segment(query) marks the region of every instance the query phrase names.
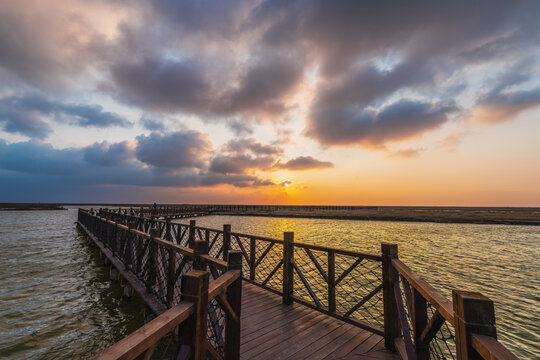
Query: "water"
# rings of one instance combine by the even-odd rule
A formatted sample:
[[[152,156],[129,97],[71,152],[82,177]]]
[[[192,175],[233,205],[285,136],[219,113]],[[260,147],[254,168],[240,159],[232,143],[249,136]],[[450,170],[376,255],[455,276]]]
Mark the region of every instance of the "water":
[[[46,359],[89,358],[122,338],[142,325],[143,304],[136,299],[128,303],[121,300],[121,287],[109,281],[108,272],[98,254],[77,231],[73,223],[76,219],[76,208],[65,211],[24,211],[0,212],[0,359]],[[520,357],[526,359],[540,359],[540,318],[536,310],[540,307],[540,227],[524,226],[417,223],[220,216],[208,216],[195,219],[198,225],[219,228],[225,223],[232,224],[233,231],[282,238],[284,231],[294,231],[296,241],[360,251],[378,253],[381,242],[398,243],[400,259],[448,296],[451,289],[480,291],[495,301],[500,340]]]
[[[85,238],[79,234],[74,226],[78,211],[71,209],[67,211],[0,211],[0,359],[84,359],[92,357],[102,350],[143,325],[142,302],[136,299],[128,303],[122,300],[122,290],[120,286],[109,281],[108,269],[103,264],[96,249],[91,248]]]

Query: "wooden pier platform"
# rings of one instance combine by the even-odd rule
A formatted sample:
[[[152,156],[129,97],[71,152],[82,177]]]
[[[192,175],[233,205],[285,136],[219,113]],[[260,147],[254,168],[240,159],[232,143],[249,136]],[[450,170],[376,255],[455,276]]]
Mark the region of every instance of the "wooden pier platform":
[[[197,227],[194,219],[188,224],[172,223],[169,217],[201,214],[193,208],[144,209],[135,217],[131,209],[88,211],[79,209],[77,225],[103,253],[105,263],[110,265],[111,280],[120,280],[126,298],[136,292],[142,297],[152,315],[145,325],[99,354],[96,360],[124,360],[157,358],[162,349],[161,359],[199,360],[278,359],[456,359],[517,360],[516,356],[497,340],[494,305],[490,299],[478,293],[454,290],[451,302],[398,259],[398,245],[381,244],[381,254],[369,254],[295,242],[293,233],[285,231],[283,240],[233,232],[226,223],[222,230]]]
[[[289,305],[282,305],[282,297],[257,286],[244,281],[242,299],[240,359],[379,359],[386,359],[390,360],[399,359],[397,355],[385,350],[383,337],[336,319],[330,316],[296,303]]]

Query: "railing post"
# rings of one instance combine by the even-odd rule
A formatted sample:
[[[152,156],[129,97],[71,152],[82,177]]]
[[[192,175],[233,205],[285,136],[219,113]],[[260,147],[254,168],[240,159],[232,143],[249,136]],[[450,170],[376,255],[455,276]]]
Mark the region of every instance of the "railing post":
[[[223,227],[223,259],[227,261],[228,257],[228,251],[229,253],[231,234],[230,235],[231,230],[231,225],[229,224],[224,224]]]
[[[283,293],[282,304],[292,304],[292,299],[294,284],[293,264],[294,258],[294,252],[293,248],[294,234],[293,232],[284,232],[283,255]]]
[[[196,221],[194,220],[190,220],[189,223],[188,243],[188,247],[192,248],[194,247],[195,235],[195,231]]]
[[[176,358],[184,359],[189,357],[194,360],[206,360],[207,324],[208,300],[209,273],[201,270],[193,270],[182,276],[181,285],[181,301],[189,301],[195,303],[195,311],[190,317],[179,326],[179,341],[181,345],[180,353]]]
[[[471,339],[471,334],[477,334],[497,338],[495,323],[495,314],[493,301],[479,293],[453,290],[454,321],[456,349],[457,360],[482,359],[482,357],[473,349]]]
[[[171,228],[171,224],[170,219],[169,217],[166,218],[165,231],[165,239],[168,241],[172,242]]]
[[[157,278],[156,274],[157,270],[157,264],[156,260],[157,254],[157,247],[154,239],[159,238],[160,234],[160,228],[153,228],[149,230],[150,235],[150,239],[148,259],[149,263],[148,266],[148,282],[147,287],[149,291],[153,293],[154,287],[156,283]]]
[[[392,260],[398,258],[398,246],[395,244],[385,244],[381,244],[382,258],[383,299],[384,317],[384,333],[385,347],[390,350],[395,352],[395,338],[400,337],[400,324],[396,301],[394,293],[394,282],[397,280],[398,274],[392,264]]]
[[[236,360],[240,359],[240,331],[241,325],[240,321],[241,315],[242,275],[240,277],[227,287],[227,300],[236,316],[236,321],[232,315],[226,314],[225,347],[225,360]],[[237,250],[231,250],[228,254],[228,270],[238,270],[242,271],[242,252]]]
[[[249,263],[250,268],[250,272],[249,277],[251,281],[255,280],[255,274],[256,268],[255,270],[256,258],[255,260],[256,254],[256,241],[254,237],[251,237],[250,240],[250,265]]]
[[[198,240],[199,241],[195,241],[193,246],[194,252],[193,269],[202,270],[206,270],[206,264],[201,260],[200,256],[203,255],[207,255],[208,253],[208,244],[206,241],[202,241]]]
[[[428,324],[427,303],[426,299],[420,294],[416,288],[412,288],[412,324],[414,331],[415,342],[414,340],[416,355],[418,360],[427,360],[430,358],[429,351],[429,343],[420,344],[420,338],[422,333]]]

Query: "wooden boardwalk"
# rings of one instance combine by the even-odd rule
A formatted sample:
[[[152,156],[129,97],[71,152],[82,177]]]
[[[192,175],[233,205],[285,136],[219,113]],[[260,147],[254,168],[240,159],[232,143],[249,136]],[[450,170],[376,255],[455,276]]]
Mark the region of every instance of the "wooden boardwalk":
[[[282,297],[259,287],[244,281],[242,297],[241,328],[241,344],[240,349],[241,359],[371,359],[400,359],[397,355],[385,350],[383,337],[336,319],[327,315],[296,303],[289,305],[282,305]]]

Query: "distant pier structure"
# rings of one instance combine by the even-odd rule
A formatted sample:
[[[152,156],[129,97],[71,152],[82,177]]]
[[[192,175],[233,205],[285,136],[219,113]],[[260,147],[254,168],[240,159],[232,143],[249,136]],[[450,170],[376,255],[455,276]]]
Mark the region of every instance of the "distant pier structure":
[[[101,359],[382,359],[518,359],[498,341],[493,302],[482,294],[455,290],[451,300],[447,299],[399,259],[397,245],[382,244],[380,254],[369,254],[295,242],[293,233],[285,232],[282,239],[233,232],[230,225],[225,224],[222,229],[211,229],[197,226],[195,220],[190,220],[189,225],[171,222],[171,218],[192,217],[225,210],[217,206],[189,205],[134,208],[87,210],[79,209],[77,225],[100,251],[106,264],[110,267],[111,279],[119,282],[128,298],[136,291],[146,304],[145,325],[95,357]]]

